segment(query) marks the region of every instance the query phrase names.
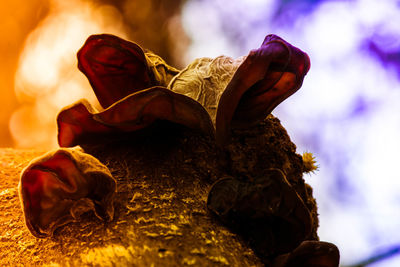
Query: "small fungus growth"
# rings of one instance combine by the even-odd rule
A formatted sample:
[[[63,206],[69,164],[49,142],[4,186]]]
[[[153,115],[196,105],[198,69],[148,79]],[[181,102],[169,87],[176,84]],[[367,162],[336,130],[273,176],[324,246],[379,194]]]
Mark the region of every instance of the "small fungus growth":
[[[19,186],[20,196],[26,224],[33,235],[37,237],[46,237],[51,236],[56,228],[61,226],[78,218],[82,213],[93,210],[97,217],[103,220],[108,221],[112,220],[114,215],[113,198],[116,191],[116,182],[107,168],[94,157],[78,150],[69,148],[49,152],[42,156],[32,161],[22,172]]]

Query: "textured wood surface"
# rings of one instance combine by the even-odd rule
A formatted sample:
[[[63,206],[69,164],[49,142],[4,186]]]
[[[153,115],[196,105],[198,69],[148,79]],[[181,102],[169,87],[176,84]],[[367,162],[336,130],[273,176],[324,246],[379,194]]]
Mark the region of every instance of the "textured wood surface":
[[[24,224],[22,211],[20,207],[17,188],[20,171],[34,158],[43,152],[8,149],[0,149],[0,163],[2,167],[0,173],[0,262],[1,266],[35,265],[68,266],[181,266],[185,265],[204,266],[262,266],[261,262],[241,239],[213,219],[206,209],[206,199],[210,182],[199,178],[206,169],[200,167],[201,173],[192,170],[197,167],[191,161],[196,158],[182,159],[180,166],[170,166],[168,162],[171,151],[163,153],[158,150],[146,150],[146,157],[133,158],[134,154],[140,155],[141,151],[129,152],[121,146],[116,150],[126,155],[108,154],[104,150],[102,159],[110,168],[114,176],[118,181],[118,198],[116,202],[116,216],[112,222],[105,224],[91,214],[84,215],[79,222],[72,223],[56,231],[53,237],[48,239],[38,239],[32,236]],[[205,147],[198,146],[199,154],[204,153]],[[115,160],[121,156],[121,160]]]
[[[45,152],[8,149],[0,149],[0,254],[0,266],[14,265],[89,266],[180,266],[188,265],[199,266],[263,266],[263,264],[244,240],[224,226],[207,209],[206,204],[208,193],[213,182],[228,175],[242,178],[251,177],[268,168],[279,168],[287,174],[289,181],[302,198],[316,219],[316,207],[311,192],[307,189],[302,178],[303,162],[300,155],[296,154],[296,148],[278,120],[271,116],[263,123],[251,129],[239,131],[234,135],[233,144],[223,153],[217,150],[214,141],[177,126],[165,125],[154,127],[133,135],[121,137],[116,140],[106,139],[105,143],[83,147],[87,153],[92,154],[108,167],[118,183],[118,191],[115,203],[115,219],[109,223],[102,222],[91,213],[84,214],[78,222],[74,222],[56,230],[52,238],[38,239],[32,236],[24,224],[18,196],[18,188],[19,174],[29,161]],[[312,239],[316,238],[317,219],[315,221]]]

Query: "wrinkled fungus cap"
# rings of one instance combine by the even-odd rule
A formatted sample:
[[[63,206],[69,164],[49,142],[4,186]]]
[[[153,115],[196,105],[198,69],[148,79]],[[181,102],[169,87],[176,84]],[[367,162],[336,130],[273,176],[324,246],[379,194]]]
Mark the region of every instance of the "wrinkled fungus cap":
[[[307,73],[310,67],[310,61],[308,55],[276,35],[267,35],[260,48],[251,51],[247,57],[237,70],[220,98],[216,120],[217,143],[223,147],[229,140],[229,131],[231,127],[244,128],[263,120],[274,108],[287,98],[293,94],[301,87],[304,77]]]
[[[106,34],[90,36],[78,53],[78,67],[87,77],[99,101],[105,110],[97,112],[86,102],[79,102],[63,110],[59,115],[57,120],[59,132],[58,140],[61,147],[70,147],[109,134],[121,132],[132,132],[146,127],[158,120],[164,120],[183,125],[211,136],[216,132],[217,143],[223,148],[229,141],[230,128],[248,127],[263,120],[275,107],[299,89],[310,66],[310,62],[307,54],[275,35],[268,35],[259,49],[252,50],[236,71],[220,97],[217,107],[215,129],[211,119],[204,107],[197,101],[183,94],[174,92],[174,88],[168,88],[170,80],[180,72],[166,63],[160,57],[144,50],[138,45],[115,36]],[[188,91],[190,82],[201,88],[205,85],[202,81],[188,81]],[[216,91],[212,95],[221,94]],[[225,71],[222,65],[220,71]]]
[[[207,135],[214,136],[214,128],[211,120],[206,110],[196,101],[188,97],[173,92],[163,87],[152,87],[132,94],[115,103],[104,111],[96,113],[87,101],[81,101],[69,107],[63,109],[59,114],[57,118],[58,130],[58,142],[61,147],[70,147],[103,137],[108,134],[123,132],[132,132],[146,127],[158,120],[164,120],[183,125],[203,133]]]
[[[136,44],[122,39],[116,36],[105,34],[93,35],[89,37],[83,46],[79,51],[77,55],[78,59],[78,68],[86,75],[101,105],[106,108],[126,96],[137,91],[156,85],[153,75],[148,68],[145,55],[142,49]]]
[[[97,112],[85,99],[63,109],[57,117],[58,131],[58,142],[61,147],[70,147],[100,138],[113,133],[135,131],[146,127],[158,120],[164,120],[180,124],[214,137],[214,127],[205,109],[196,101],[186,96],[175,93],[166,88],[173,76],[177,74],[178,70],[168,65],[159,57],[150,52],[146,52],[138,45],[109,34],[91,35],[78,53],[78,67],[87,77],[99,101],[105,110]]]
[[[21,175],[19,186],[20,199],[27,227],[34,236],[41,238],[51,236],[55,229],[78,218],[82,213],[93,210],[96,216],[102,220],[109,221],[113,219],[114,212],[113,203],[113,197],[116,191],[116,182],[107,168],[95,158],[76,149],[61,149],[47,153],[41,157],[34,160],[24,169]]]
[[[310,235],[312,226],[312,218],[310,212],[301,198],[287,180],[283,172],[277,169],[269,169],[261,176],[256,178],[252,181],[240,181],[236,178],[223,178],[212,185],[207,202],[207,207],[229,225],[237,229],[243,236],[249,240],[253,248],[259,253],[263,255],[271,255],[289,252],[295,248]]]

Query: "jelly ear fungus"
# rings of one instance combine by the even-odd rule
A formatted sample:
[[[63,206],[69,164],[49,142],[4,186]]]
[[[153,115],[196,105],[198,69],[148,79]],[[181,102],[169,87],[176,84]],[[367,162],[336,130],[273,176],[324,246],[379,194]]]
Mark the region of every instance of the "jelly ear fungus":
[[[310,67],[310,61],[308,55],[276,35],[267,35],[264,41],[260,48],[251,51],[244,61],[237,70],[221,96],[218,106],[216,121],[216,133],[217,143],[223,147],[229,142],[230,130],[233,127],[241,128],[250,126],[262,120],[278,105],[301,87],[304,77],[307,73]]]
[[[97,217],[105,221],[112,221],[114,214],[113,197],[116,192],[116,182],[107,168],[94,157],[75,149],[61,149],[47,153],[41,157],[34,159],[22,172],[19,184],[19,189],[20,199],[26,224],[31,233],[38,238],[44,238],[52,235],[55,229],[76,219],[83,213],[92,210]]]

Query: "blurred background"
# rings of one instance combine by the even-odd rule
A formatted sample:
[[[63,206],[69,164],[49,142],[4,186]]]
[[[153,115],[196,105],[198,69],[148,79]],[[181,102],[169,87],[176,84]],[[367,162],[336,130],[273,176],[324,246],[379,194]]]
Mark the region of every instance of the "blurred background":
[[[51,149],[57,146],[55,118],[59,110],[81,98],[86,98],[95,105],[96,100],[87,80],[77,69],[76,53],[90,34],[109,33],[134,41],[160,55],[171,65],[182,68],[197,57],[213,57],[223,54],[235,57],[247,54],[251,48],[258,48],[267,33],[275,33],[309,54],[312,65],[301,89],[272,112],[282,121],[300,153],[307,151],[314,153],[320,169],[314,174],[304,177],[312,186],[319,205],[320,223],[319,236],[324,240],[335,243],[341,249],[341,266],[400,266],[400,171],[398,174],[400,143],[400,0],[394,0],[280,0],[117,0],[36,0],[26,1],[18,0],[6,2],[0,12],[0,56],[0,147]]]

